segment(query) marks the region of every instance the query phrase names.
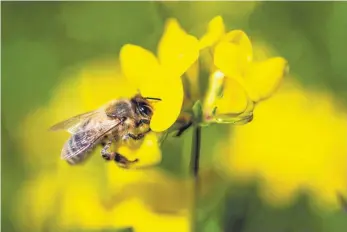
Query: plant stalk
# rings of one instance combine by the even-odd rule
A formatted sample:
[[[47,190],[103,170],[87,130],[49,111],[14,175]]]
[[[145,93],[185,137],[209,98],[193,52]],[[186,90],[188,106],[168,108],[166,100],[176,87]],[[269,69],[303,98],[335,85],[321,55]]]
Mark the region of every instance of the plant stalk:
[[[192,214],[192,222],[191,227],[193,232],[197,231],[197,215],[196,211],[198,204],[199,182],[199,161],[200,157],[201,139],[201,128],[199,125],[195,125],[194,127],[192,139],[191,157],[190,164],[190,170],[192,175],[194,179],[193,186],[193,192],[192,197],[193,195]]]

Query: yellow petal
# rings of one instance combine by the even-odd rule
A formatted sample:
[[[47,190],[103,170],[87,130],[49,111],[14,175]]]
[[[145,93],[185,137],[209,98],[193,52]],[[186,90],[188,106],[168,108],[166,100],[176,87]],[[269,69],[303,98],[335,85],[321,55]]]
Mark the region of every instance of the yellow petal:
[[[282,79],[288,70],[288,66],[286,60],[280,57],[275,57],[262,62],[254,62],[250,67],[245,76],[245,81],[249,92],[249,96],[253,101],[257,102],[264,99],[268,97],[276,90],[280,83]]]
[[[189,84],[188,82],[187,86],[183,85],[185,86],[183,87],[187,87],[185,95],[186,98],[187,96],[187,99],[197,99],[199,96],[199,70],[200,66],[198,61],[196,61],[187,71],[185,77],[186,79],[187,77]]]
[[[209,22],[207,32],[200,40],[200,49],[203,49],[207,47],[212,46],[223,36],[225,32],[225,28],[223,20],[224,19],[220,16],[216,16]]]
[[[247,36],[244,32],[237,30],[230,32],[225,36],[221,42],[216,45],[214,52],[214,63],[216,67],[217,67],[229,77],[235,78],[237,76],[241,76],[252,60],[252,47],[250,42]]]
[[[247,107],[248,99],[247,95],[243,87],[234,79],[230,78],[226,78],[225,84],[224,85],[223,96],[216,103],[217,111],[216,109],[216,114],[219,115],[233,115],[242,113]]]
[[[135,83],[140,89],[144,83],[153,81],[153,78],[156,78],[159,74],[158,75],[159,69],[159,64],[157,58],[149,51],[139,46],[129,44],[122,46],[120,53],[120,62],[122,71],[127,78],[131,81]]]
[[[234,123],[244,119],[243,116],[248,117],[247,115],[241,115],[247,108],[250,112],[254,109],[247,106],[251,106],[245,90],[235,79],[226,77],[222,72],[216,71],[211,75],[209,88],[207,92],[207,96],[204,102],[204,121],[209,122],[213,121],[221,123]]]
[[[153,103],[154,111],[153,115],[151,120],[150,127],[153,131],[158,132],[164,131],[174,124],[180,113],[183,102],[184,92],[182,83],[181,78],[167,78],[167,81],[163,78],[154,84],[153,82],[152,86],[156,86],[155,89],[153,87],[151,92],[163,100]]]
[[[251,42],[249,38],[246,33],[240,30],[233,30],[229,32],[223,37],[222,41],[232,43],[240,47],[241,50],[244,57],[248,62],[252,61],[253,57],[253,51]]]
[[[122,48],[120,57],[122,69],[126,76],[137,84],[143,96],[159,98],[162,100],[155,103],[154,107],[155,109],[151,122],[151,130],[158,132],[168,129],[176,120],[180,112],[183,100],[183,88],[181,79],[179,76],[175,76],[167,70],[160,67],[154,55],[148,51],[140,47],[133,45],[127,45]]]
[[[164,33],[159,44],[158,49],[158,54],[159,60],[162,66],[166,69],[174,76],[181,76],[197,59],[199,55],[199,42],[195,37],[188,34],[181,28],[177,20],[173,19],[169,19],[166,24]]]

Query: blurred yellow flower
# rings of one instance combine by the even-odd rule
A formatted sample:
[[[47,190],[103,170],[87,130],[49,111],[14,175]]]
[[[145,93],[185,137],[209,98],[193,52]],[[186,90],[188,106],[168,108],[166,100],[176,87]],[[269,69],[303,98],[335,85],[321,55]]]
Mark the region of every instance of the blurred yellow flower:
[[[271,203],[287,203],[301,190],[305,190],[314,195],[317,203],[332,207],[340,207],[337,196],[338,192],[347,196],[347,177],[346,173],[347,167],[347,115],[330,94],[323,91],[315,92],[304,88],[292,81],[284,84],[275,96],[256,108],[257,117],[253,122],[242,127],[236,127],[225,148],[218,159],[218,166],[222,166],[229,174],[239,180],[249,180],[257,176],[264,182],[261,191],[264,197]]]
[[[138,46],[129,44],[122,47],[120,54],[120,59],[122,70],[126,77],[130,79],[140,90],[142,95],[149,97],[154,97],[162,99],[154,105],[154,111],[150,126],[153,131],[159,132],[168,129],[176,120],[180,113],[184,97],[183,88],[181,77],[184,72],[198,59],[199,53],[199,43],[196,38],[188,34],[183,30],[175,19],[169,19],[166,24],[164,34],[158,46],[158,59],[150,52]]]
[[[232,120],[245,112],[244,116],[239,119],[251,118],[253,109],[255,103],[267,98],[276,90],[284,75],[287,70],[287,61],[281,57],[274,57],[261,62],[253,61],[253,51],[251,42],[246,34],[240,30],[233,30],[227,33],[225,31],[225,27],[221,16],[217,16],[210,21],[207,32],[200,40],[200,49],[211,49],[214,67],[212,75],[210,77],[210,88],[207,93],[204,108],[205,117],[207,121],[229,122],[228,117],[234,122],[239,120]]]
[[[68,165],[61,163],[60,167],[52,172],[45,171],[25,184],[24,188],[19,191],[16,217],[20,223],[16,225],[20,229],[25,228],[34,231],[41,231],[47,229],[54,229],[58,226],[61,231],[68,231],[72,229],[90,229],[100,230],[110,228],[118,229],[130,227],[137,231],[173,231],[190,231],[190,218],[189,209],[191,200],[190,191],[190,183],[175,179],[157,170],[145,170],[131,171],[117,168],[114,164],[108,162],[103,171],[91,167],[72,170]]]

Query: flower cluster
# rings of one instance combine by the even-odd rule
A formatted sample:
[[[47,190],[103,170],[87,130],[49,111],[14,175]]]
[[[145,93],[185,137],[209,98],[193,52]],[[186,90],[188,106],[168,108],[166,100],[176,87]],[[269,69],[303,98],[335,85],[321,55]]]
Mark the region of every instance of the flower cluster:
[[[175,19],[169,19],[165,26],[164,33],[158,45],[157,55],[137,45],[127,44],[121,48],[118,68],[115,61],[95,65],[82,71],[78,77],[68,79],[59,87],[50,103],[27,117],[18,133],[23,149],[32,155],[23,157],[29,168],[37,173],[24,188],[19,197],[40,207],[32,208],[28,205],[18,204],[31,212],[26,223],[36,228],[53,217],[47,214],[49,208],[56,207],[60,215],[57,219],[66,226],[78,226],[85,222],[90,223],[85,227],[97,227],[101,225],[123,227],[132,225],[131,217],[135,213],[149,215],[145,223],[137,222],[142,225],[152,220],[156,220],[156,214],[142,204],[143,198],[152,195],[151,188],[157,177],[154,171],[148,179],[148,171],[128,172],[110,163],[106,170],[97,165],[104,161],[96,155],[92,157],[92,161],[81,167],[72,168],[58,159],[47,158],[47,154],[58,154],[67,136],[59,133],[49,133],[46,129],[57,121],[97,108],[107,101],[121,97],[130,97],[139,92],[145,97],[152,97],[162,99],[153,105],[154,110],[150,125],[152,132],[146,135],[138,149],[131,149],[125,145],[116,148],[118,152],[132,160],[141,156],[139,166],[145,166],[155,164],[161,160],[161,152],[158,146],[158,134],[169,129],[183,118],[187,106],[191,106],[198,102],[202,102],[201,107],[195,108],[201,110],[199,119],[193,117],[193,123],[199,124],[249,122],[252,116],[254,104],[270,96],[277,87],[286,69],[286,61],[279,57],[261,61],[253,61],[251,41],[243,31],[236,30],[226,33],[222,18],[218,16],[210,22],[207,33],[200,39],[186,33]],[[139,196],[119,201],[129,205],[130,212],[124,210],[125,206],[120,203],[109,212],[97,199],[108,199],[105,193],[111,192],[119,195],[127,190],[126,186],[137,183],[146,178],[149,193],[142,193],[143,189],[138,189]],[[203,95],[199,93],[201,60],[205,58],[206,53],[209,63],[205,63],[211,71],[207,92]],[[173,231],[188,230],[186,217],[177,216],[166,220],[172,220],[180,229],[173,227]],[[91,209],[99,215],[94,221],[82,205],[87,202],[92,202]],[[111,219],[121,217],[125,213],[129,219],[117,221]],[[185,85],[184,76],[189,76],[188,81],[189,86]],[[53,199],[47,199],[48,204],[43,204],[48,196]]]
[[[79,78],[68,81],[58,88],[54,98],[48,108],[39,110],[27,120],[26,138],[34,138],[37,133],[47,133],[46,128],[59,120],[84,112],[95,109],[107,101],[121,97],[130,97],[139,92],[146,97],[153,97],[162,99],[153,105],[154,111],[150,125],[152,132],[146,136],[139,149],[130,149],[126,144],[116,149],[128,158],[135,159],[145,151],[153,156],[146,155],[141,161],[144,166],[161,161],[161,153],[158,147],[158,133],[165,131],[179,122],[190,120],[198,124],[225,123],[247,123],[253,118],[254,104],[270,96],[278,86],[287,68],[287,61],[280,57],[271,58],[264,61],[254,61],[251,42],[245,33],[239,30],[226,31],[222,18],[218,16],[211,20],[205,34],[200,40],[184,31],[176,19],[169,19],[165,26],[164,33],[158,45],[157,57],[151,52],[137,45],[127,44],[121,48],[118,67],[115,61],[104,63],[100,66],[96,65],[81,72]],[[209,67],[210,75],[207,91],[204,95],[199,94],[201,64]],[[33,150],[33,145],[37,144],[35,153],[41,153],[45,150],[40,140],[36,142],[23,138],[27,150]],[[193,114],[186,116],[186,106],[190,107],[189,114],[194,103],[202,101],[202,106],[197,108],[201,117],[197,118],[191,117]],[[61,136],[61,142],[53,150],[58,152],[63,141]],[[64,102],[60,99],[75,99]],[[47,147],[47,153],[51,153],[51,149]],[[202,59],[209,62],[198,62]],[[48,139],[54,135],[47,135]],[[146,161],[146,157],[153,157]],[[187,75],[189,79],[184,79]],[[37,130],[42,127],[42,131]]]
[[[148,51],[135,45],[125,45],[121,51],[120,58],[122,69],[125,75],[136,83],[143,94],[163,98],[162,102],[155,106],[155,110],[151,124],[151,129],[158,132],[166,130],[174,124],[183,110],[180,108],[187,105],[183,100],[187,100],[187,95],[197,97],[188,99],[193,102],[198,100],[199,72],[198,59],[209,54],[210,70],[209,87],[205,96],[201,113],[203,116],[198,123],[206,124],[215,123],[246,123],[253,119],[254,104],[267,98],[276,90],[287,70],[287,61],[281,57],[276,57],[261,61],[253,60],[252,44],[246,33],[240,30],[234,30],[226,32],[222,17],[218,16],[211,20],[206,33],[200,40],[188,34],[181,28],[176,20],[171,19],[167,22],[164,35],[159,44],[158,51],[158,58]],[[182,76],[185,72],[189,77],[189,88],[182,83]],[[188,89],[188,93],[182,90]]]

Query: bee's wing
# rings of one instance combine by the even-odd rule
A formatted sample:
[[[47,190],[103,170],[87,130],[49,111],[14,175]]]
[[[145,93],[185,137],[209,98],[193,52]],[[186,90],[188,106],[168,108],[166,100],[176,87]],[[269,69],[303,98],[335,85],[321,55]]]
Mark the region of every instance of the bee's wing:
[[[58,123],[54,125],[50,128],[51,131],[62,130],[67,130],[69,133],[74,134],[77,132],[81,123],[82,122],[90,118],[96,114],[100,113],[100,111],[98,110],[93,110],[95,111],[91,111],[81,114],[77,115],[68,119]]]
[[[62,150],[61,157],[62,159],[67,160],[70,164],[74,164],[80,161],[84,158],[86,153],[96,145],[104,136],[106,134],[115,128],[120,124],[120,120],[105,120],[100,122],[94,126],[84,129],[79,130],[77,133],[73,134],[69,140],[65,144]]]

